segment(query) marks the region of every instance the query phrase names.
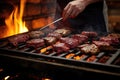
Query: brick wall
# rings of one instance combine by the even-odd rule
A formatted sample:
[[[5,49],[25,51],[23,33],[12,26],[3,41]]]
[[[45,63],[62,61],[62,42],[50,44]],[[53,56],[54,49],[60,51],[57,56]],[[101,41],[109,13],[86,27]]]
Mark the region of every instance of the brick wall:
[[[50,19],[52,22],[52,19],[54,16],[56,5],[55,6],[56,1],[55,3],[56,0],[29,0],[28,2],[27,0],[26,6],[24,12],[24,20],[26,21],[26,25],[30,28],[28,29],[33,29],[45,26],[46,25],[50,22]]]
[[[24,11],[23,19],[26,23],[26,27],[27,26],[29,30],[31,30],[42,27],[46,25],[52,21],[53,21],[54,16],[56,8],[56,0],[27,0],[26,5]],[[20,4],[20,0],[4,0],[0,1],[0,34],[4,34],[6,33],[6,29],[5,26],[6,26],[4,22],[4,19],[8,17],[14,9],[15,6],[19,6]],[[2,36],[3,35],[0,35],[0,39]]]
[[[48,20],[51,20],[54,16],[55,11],[56,9],[55,10],[56,6],[56,0],[27,0],[26,5],[24,11],[23,19],[25,20],[27,26],[30,30],[33,29],[41,27],[49,23],[47,22],[51,22]],[[18,6],[20,2],[19,0],[6,0],[2,3],[6,3],[4,2],[12,4],[14,6]],[[1,13],[0,16],[6,17],[5,18],[9,16],[11,11],[9,10],[9,6],[8,9],[4,10],[4,13]],[[2,4],[1,2],[0,4]]]

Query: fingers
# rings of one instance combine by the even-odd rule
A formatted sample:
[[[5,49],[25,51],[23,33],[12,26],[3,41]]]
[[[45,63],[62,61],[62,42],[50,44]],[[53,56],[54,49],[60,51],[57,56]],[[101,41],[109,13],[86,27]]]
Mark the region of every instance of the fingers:
[[[75,17],[80,13],[86,8],[86,2],[78,0],[74,0],[70,2],[69,2],[67,6],[64,8],[62,16],[63,16],[63,20],[66,20],[68,18],[74,18]]]
[[[72,3],[70,3],[64,8],[62,16],[64,21],[65,20],[68,18],[73,18],[77,16],[81,11],[79,7],[78,9],[75,4],[74,6]]]
[[[69,4],[64,8],[63,12],[62,17],[63,15],[63,20],[66,20],[68,18],[72,11],[70,4]]]
[[[80,12],[76,9],[74,9],[69,16],[71,18],[75,18]]]

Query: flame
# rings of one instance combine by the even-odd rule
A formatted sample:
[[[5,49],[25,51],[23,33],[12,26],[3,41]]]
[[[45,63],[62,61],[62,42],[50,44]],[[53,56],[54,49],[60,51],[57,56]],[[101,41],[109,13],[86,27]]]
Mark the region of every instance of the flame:
[[[26,26],[25,25],[25,21],[22,20],[24,9],[26,1],[27,0],[21,0],[20,3],[20,11],[18,6],[15,6],[15,8],[8,18],[4,20],[6,21],[5,22],[7,27],[6,35],[3,37],[5,37],[13,35],[20,33],[27,32],[28,30]]]

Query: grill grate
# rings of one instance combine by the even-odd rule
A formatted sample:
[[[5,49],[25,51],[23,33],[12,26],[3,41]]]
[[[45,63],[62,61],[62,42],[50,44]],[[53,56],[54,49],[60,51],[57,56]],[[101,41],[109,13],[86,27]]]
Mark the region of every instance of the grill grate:
[[[120,55],[120,50],[118,49],[114,51],[99,52],[98,54],[94,54],[96,55],[82,53],[79,49],[75,48],[77,49],[72,49],[67,52],[61,53],[54,52],[50,46],[47,46],[51,48],[47,49],[46,49],[47,47],[45,46],[38,48],[35,49],[31,47],[30,49],[30,47],[26,47],[26,45],[24,44],[19,44],[19,46],[15,47],[9,45],[5,45],[0,48],[2,50],[6,50],[16,52],[25,53],[35,54],[39,55],[52,56],[59,58],[65,58],[67,61],[67,59],[79,61],[83,61],[95,63],[96,63],[111,64],[116,58],[116,57]],[[42,50],[42,54],[41,52]],[[15,53],[17,54],[19,53]]]
[[[1,43],[0,48],[0,54],[5,54],[21,56],[28,57],[30,56],[35,59],[42,58],[42,60],[47,61],[51,61],[51,62],[67,64],[74,66],[80,66],[95,68],[101,69],[101,66],[103,70],[105,70],[109,67],[110,67],[109,71],[112,68],[114,68],[117,73],[120,74],[120,64],[119,66],[120,60],[120,45],[116,46],[117,48],[117,49],[113,51],[106,51],[100,52],[94,55],[92,54],[86,54],[82,52],[78,49],[77,48],[71,49],[67,52],[59,53],[55,52],[51,47],[52,46],[44,46],[37,48],[27,47],[25,43],[21,43],[16,47],[10,45],[6,40],[8,38],[2,39],[1,38],[0,45]],[[91,66],[92,64],[92,67]]]

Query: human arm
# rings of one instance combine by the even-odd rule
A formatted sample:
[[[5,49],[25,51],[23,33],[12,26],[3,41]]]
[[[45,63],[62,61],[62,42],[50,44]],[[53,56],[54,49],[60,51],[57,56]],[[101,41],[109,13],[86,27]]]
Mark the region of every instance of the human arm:
[[[103,1],[101,0],[74,0],[70,2],[69,2],[64,9],[63,12],[62,17],[63,15],[63,20],[66,20],[68,18],[73,18],[77,16],[77,15],[83,11],[84,11],[85,8],[90,4],[100,1]]]

